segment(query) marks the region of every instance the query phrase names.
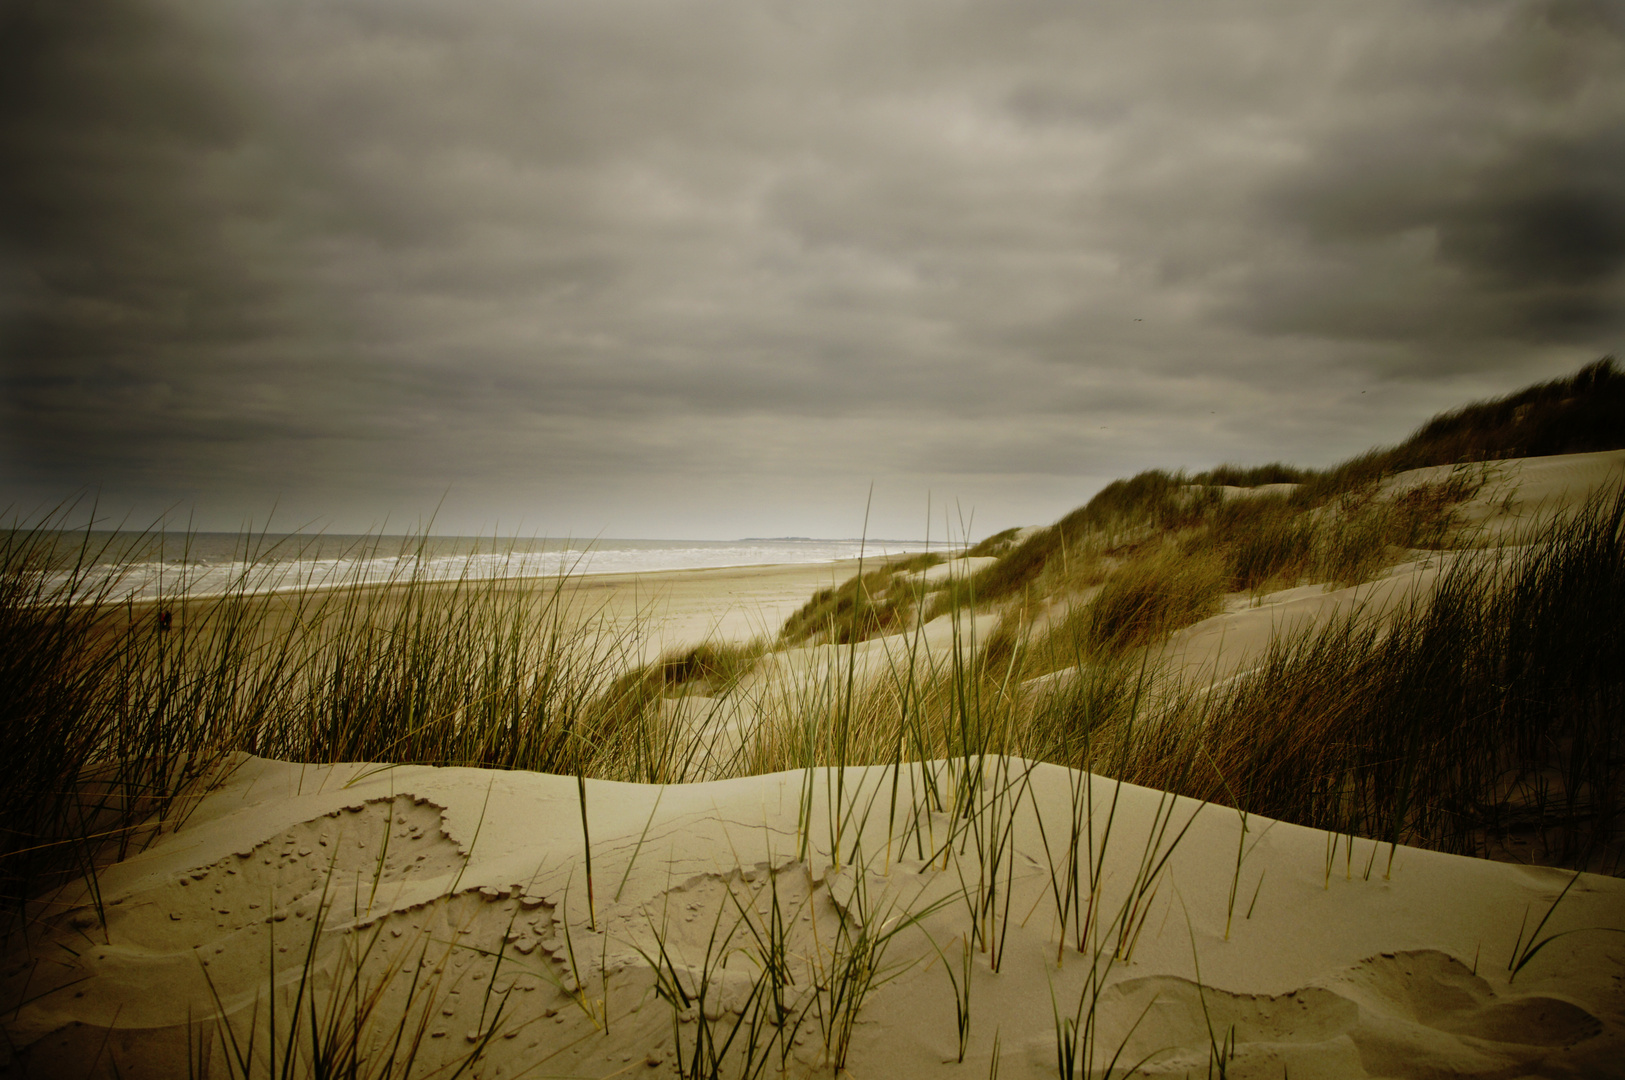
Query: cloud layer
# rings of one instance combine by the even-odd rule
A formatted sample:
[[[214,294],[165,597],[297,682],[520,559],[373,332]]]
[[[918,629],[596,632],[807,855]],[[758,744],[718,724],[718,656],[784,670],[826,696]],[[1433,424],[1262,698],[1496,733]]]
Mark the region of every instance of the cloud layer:
[[[189,505],[211,526],[268,511],[349,529],[441,508],[445,527],[632,535],[851,534],[874,481],[880,532],[919,534],[927,497],[973,509],[986,527],[1055,518],[1109,478],[1140,468],[1283,458],[1318,464],[1402,435],[1434,409],[1545,377],[1619,348],[1625,307],[1625,20],[1613,3],[1219,3],[1196,6],[993,0],[796,4],[713,0],[570,2],[83,0],[15,0],[0,8],[0,490],[24,507],[86,486],[141,515]]]

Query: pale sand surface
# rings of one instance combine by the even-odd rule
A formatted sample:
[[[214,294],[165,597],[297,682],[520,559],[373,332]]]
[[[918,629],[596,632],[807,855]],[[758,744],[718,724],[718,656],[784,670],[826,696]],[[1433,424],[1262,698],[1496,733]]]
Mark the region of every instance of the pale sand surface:
[[[1500,542],[1547,523],[1556,515],[1567,512],[1593,494],[1625,481],[1625,450],[1519,459],[1456,467],[1470,475],[1482,475],[1487,481],[1478,493],[1459,508],[1466,525],[1484,530],[1486,542]],[[1453,467],[1443,466],[1408,471],[1384,482],[1388,492],[1399,492],[1420,484],[1440,481],[1452,475]]]
[[[935,585],[939,585],[949,580],[967,577],[998,562],[998,558],[989,556],[954,558],[919,571],[910,572],[909,576],[912,581]]]
[[[1274,483],[1245,488],[1231,485],[1219,485],[1218,489],[1222,497],[1227,500],[1241,498],[1253,498],[1290,495],[1300,486],[1294,483]]]
[[[858,571],[858,559],[830,563],[756,566],[634,574],[584,575],[569,581],[570,608],[578,620],[601,621],[610,628],[635,630],[643,660],[652,661],[661,654],[707,641],[742,643],[757,637],[775,638],[786,619],[809,600],[816,591],[840,584]],[[866,561],[868,567],[879,565],[874,559]]]
[[[682,1020],[652,991],[654,957],[692,992],[707,985],[710,1029],[731,1030],[763,972],[753,926],[765,934],[775,891],[783,918],[789,997],[804,1006],[840,959],[841,926],[889,934],[879,985],[858,1012],[847,1066],[854,1077],[985,1075],[997,1036],[1001,1077],[1056,1075],[1055,1008],[1072,1015],[1083,993],[1092,955],[1059,945],[1054,854],[1072,822],[1071,773],[1053,766],[1009,766],[1022,796],[989,925],[1003,955],[973,955],[966,1065],[957,1064],[954,992],[937,948],[957,967],[972,915],[962,894],[983,876],[975,841],[947,843],[955,823],[924,808],[919,772],[904,770],[897,814],[888,821],[891,773],[850,769],[838,804],[831,772],[812,774],[811,829],[797,828],[805,777],[798,773],[662,788],[587,782],[596,903],[589,919],[577,787],[571,778],[450,768],[303,767],[246,757],[180,830],[102,875],[107,941],[83,906],[53,914],[2,972],[11,1073],[46,1075],[179,1076],[188,1041],[206,1043],[225,1014],[243,1040],[274,982],[287,1018],[324,889],[330,906],[313,948],[321,994],[352,977],[355,941],[377,940],[360,978],[367,986],[395,970],[395,1002],[416,973],[423,1028],[420,1066],[452,1060],[494,1032],[472,1074],[484,1077],[674,1075],[674,1038],[689,1052],[702,1020]],[[1338,849],[1328,877],[1326,833],[1252,818],[1237,876],[1238,815],[1124,785],[1104,860],[1097,1045],[1154,1076],[1206,1075],[1213,1040],[1234,1039],[1229,1077],[1608,1077],[1625,1063],[1625,937],[1585,928],[1625,925],[1625,881],[1582,874],[1544,930],[1561,932],[1511,981],[1506,967],[1527,912],[1543,917],[1571,875],[1401,847],[1388,871],[1388,848],[1362,840]],[[1143,894],[1131,960],[1110,960],[1159,812],[1173,818],[1156,857],[1194,814],[1196,819]],[[825,1047],[814,1005],[793,1044],[791,1074],[816,1072]],[[1096,779],[1092,795],[1097,846],[1116,785]],[[831,805],[857,809],[835,860]],[[384,1023],[365,1054],[389,1054],[394,1030]],[[1239,897],[1224,939],[1233,880]]]
[[[645,644],[644,659],[653,660],[660,654],[708,641],[738,643],[761,637],[774,640],[785,621],[820,589],[838,586],[860,571],[878,568],[883,562],[875,558],[864,560],[850,559],[827,563],[754,566],[634,574],[584,575],[569,580],[570,609],[581,621],[603,620],[608,627],[637,629]],[[955,558],[910,575],[933,585],[974,573],[998,561],[994,557]],[[927,635],[936,647],[951,633],[947,618],[933,621]],[[876,649],[897,651],[898,641],[870,643]]]
[[[1259,661],[1275,637],[1319,628],[1354,612],[1377,618],[1428,592],[1442,571],[1458,557],[1473,557],[1474,553],[1430,553],[1386,569],[1375,581],[1339,589],[1316,585],[1294,587],[1255,598],[1242,593],[1227,596],[1227,610],[1175,633],[1169,640],[1163,654],[1186,683],[1219,682],[1235,676]]]

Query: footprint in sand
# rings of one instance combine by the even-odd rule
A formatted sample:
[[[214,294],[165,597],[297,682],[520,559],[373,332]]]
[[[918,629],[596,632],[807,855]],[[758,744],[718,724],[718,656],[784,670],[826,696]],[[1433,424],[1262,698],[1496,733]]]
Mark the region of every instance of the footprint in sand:
[[[422,1018],[417,1059],[424,1066],[458,1058],[490,1027],[495,1005],[514,990],[534,990],[540,1008],[556,995],[561,973],[535,950],[535,937],[553,924],[552,908],[510,890],[449,891],[467,858],[443,831],[441,807],[399,795],[303,822],[248,849],[109,899],[105,932],[85,911],[71,911],[46,922],[46,937],[0,967],[0,1000],[13,1014],[0,1074],[18,1065],[29,1075],[130,1075],[126,1062],[223,1052],[229,1028],[244,1039],[265,1040],[267,988],[275,985],[285,1007],[309,985],[324,1001],[340,1000],[345,982],[369,989],[359,1001],[367,1007]],[[416,980],[391,976],[418,968]]]

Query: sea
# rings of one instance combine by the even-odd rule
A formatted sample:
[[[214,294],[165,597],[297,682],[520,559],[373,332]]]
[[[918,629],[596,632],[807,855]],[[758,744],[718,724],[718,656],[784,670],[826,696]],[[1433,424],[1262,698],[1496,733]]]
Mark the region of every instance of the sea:
[[[715,541],[596,538],[591,540],[396,535],[191,533],[171,534],[80,530],[34,537],[50,555],[46,592],[54,594],[71,584],[74,596],[118,601],[306,589],[330,586],[412,580],[483,580],[539,576],[616,574],[780,564],[805,564],[924,551],[942,545],[920,541],[871,539],[755,538]]]

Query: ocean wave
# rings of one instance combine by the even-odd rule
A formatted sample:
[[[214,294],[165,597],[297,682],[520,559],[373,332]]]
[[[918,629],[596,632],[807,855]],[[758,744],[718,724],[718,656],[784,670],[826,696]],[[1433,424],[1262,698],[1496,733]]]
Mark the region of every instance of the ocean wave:
[[[761,565],[819,563],[924,550],[926,542],[788,539],[729,542],[621,540],[580,543],[533,541],[504,543],[466,538],[320,538],[321,542],[290,543],[283,539],[254,554],[244,551],[240,538],[190,538],[178,555],[159,547],[138,552],[133,546],[105,545],[114,554],[77,570],[59,570],[47,575],[46,593],[118,602],[302,590],[365,584],[641,573]]]

